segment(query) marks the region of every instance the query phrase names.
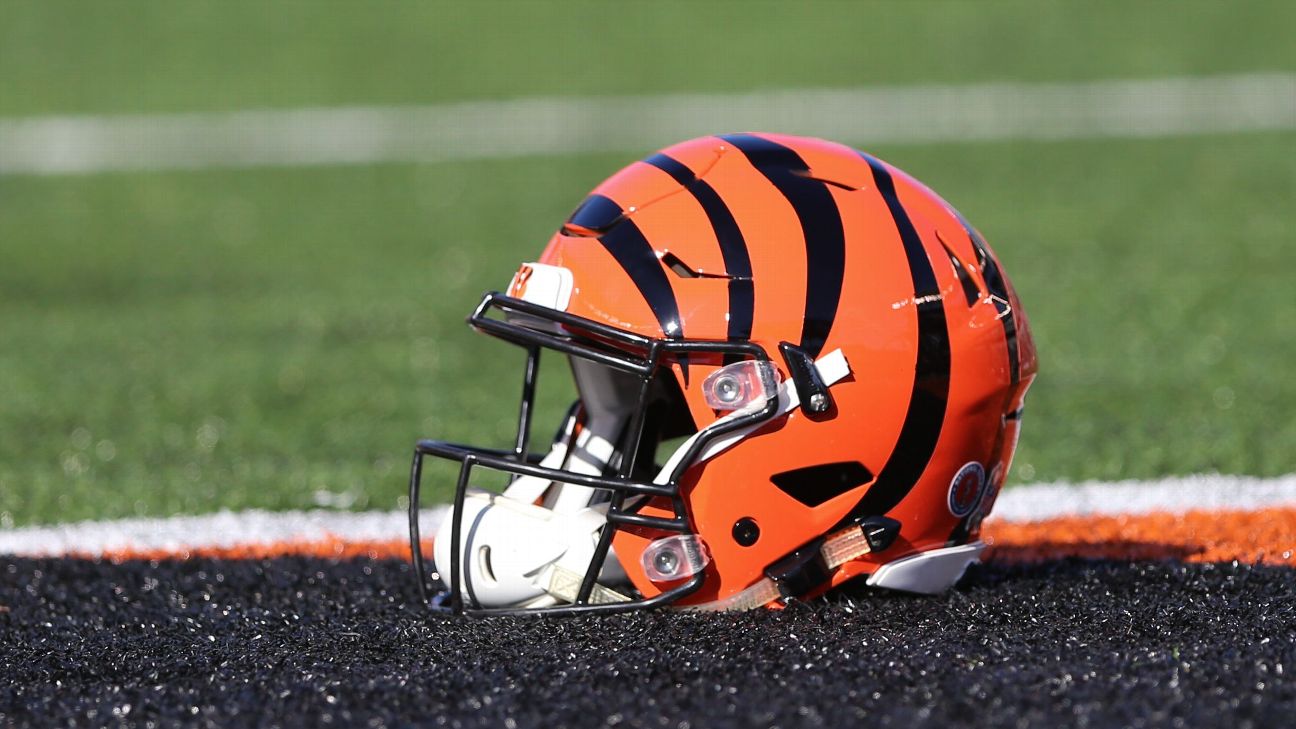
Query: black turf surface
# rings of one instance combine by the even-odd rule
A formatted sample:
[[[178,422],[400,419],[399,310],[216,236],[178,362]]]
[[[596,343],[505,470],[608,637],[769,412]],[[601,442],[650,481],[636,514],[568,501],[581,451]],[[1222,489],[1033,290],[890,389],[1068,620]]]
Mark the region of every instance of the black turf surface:
[[[263,562],[211,561],[109,564],[0,557],[0,725],[201,725],[370,726],[428,725],[514,727],[591,726],[711,727],[782,726],[1293,726],[1296,721],[1296,570],[1232,565],[1126,564],[1072,561],[1035,566],[977,568],[959,589],[942,598],[902,597],[855,590],[809,607],[735,615],[699,616],[659,613],[604,618],[463,620],[429,616],[414,609],[409,568],[397,561],[286,559]]]

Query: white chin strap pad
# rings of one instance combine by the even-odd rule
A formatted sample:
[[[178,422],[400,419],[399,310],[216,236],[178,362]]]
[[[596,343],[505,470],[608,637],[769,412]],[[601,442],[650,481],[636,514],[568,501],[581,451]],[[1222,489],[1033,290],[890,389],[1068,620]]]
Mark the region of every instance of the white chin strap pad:
[[[928,550],[890,562],[879,567],[866,581],[871,586],[922,594],[938,594],[952,587],[963,575],[970,564],[978,561],[986,546],[981,540],[968,544]]]
[[[547,590],[554,567],[583,575],[588,569],[601,528],[606,522],[606,515],[599,506],[560,512],[504,496],[470,488],[464,502],[460,531],[461,583],[466,604],[487,607],[543,607],[558,602]],[[434,543],[434,561],[442,578],[448,585],[451,575],[451,547],[454,520],[460,516],[451,510],[444,518]]]

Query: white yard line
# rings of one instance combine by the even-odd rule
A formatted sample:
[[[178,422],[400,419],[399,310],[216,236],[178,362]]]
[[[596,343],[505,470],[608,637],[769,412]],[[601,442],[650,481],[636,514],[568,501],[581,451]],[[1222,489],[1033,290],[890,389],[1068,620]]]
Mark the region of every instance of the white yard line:
[[[1296,129],[1296,74],[1262,73],[1205,77],[1034,84],[1004,83],[839,89],[807,89],[718,94],[675,94],[651,96],[530,98],[420,106],[316,108],[138,116],[79,116],[0,119],[0,174],[78,174],[118,171],[320,165],[494,158],[614,151],[638,154],[683,139],[720,132],[759,130],[818,136],[864,145],[992,140],[1145,137]]]
[[[126,551],[151,551],[174,552],[207,548],[228,548],[252,545],[268,545],[287,542],[302,544],[338,539],[348,542],[381,542],[408,538],[408,517],[405,511],[369,512],[346,512],[321,510],[273,512],[258,510],[236,512],[227,510],[207,515],[77,522],[59,525],[0,530],[0,553],[51,555],[71,553],[98,554]],[[431,535],[446,511],[441,507],[422,511],[421,527]]]
[[[1056,483],[1042,483],[1008,489],[1001,494],[993,508],[993,519],[1016,522],[1030,522],[1065,516],[1141,514],[1159,512],[1180,513],[1196,510],[1256,510],[1282,506],[1296,507],[1296,474],[1272,478],[1202,474],[1143,481]]]
[[[0,554],[56,555],[69,553],[98,554],[127,550],[154,550],[168,552],[289,542],[306,543],[337,539],[349,542],[379,542],[407,538],[407,514],[402,511],[356,513],[318,510],[305,512],[225,511],[209,515],[91,522],[0,530]],[[1003,492],[995,506],[993,520],[1030,522],[1071,515],[1116,515],[1161,512],[1180,513],[1191,510],[1254,510],[1275,507],[1296,507],[1296,474],[1271,479],[1216,475],[1198,475],[1146,481],[1050,483],[1016,487]],[[428,509],[421,518],[425,535],[431,536],[445,509]]]

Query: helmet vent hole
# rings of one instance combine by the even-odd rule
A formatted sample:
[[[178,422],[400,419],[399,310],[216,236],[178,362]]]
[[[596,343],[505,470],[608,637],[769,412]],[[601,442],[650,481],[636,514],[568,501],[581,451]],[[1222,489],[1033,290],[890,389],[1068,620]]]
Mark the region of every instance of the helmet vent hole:
[[[709,272],[693,269],[674,253],[670,251],[666,251],[659,256],[662,263],[678,277],[687,279],[708,278],[731,280],[738,278],[723,272]]]
[[[836,497],[874,480],[874,474],[860,462],[848,461],[816,465],[783,472],[771,476],[771,481],[782,491],[806,506],[816,507]]]
[[[815,181],[847,191],[851,192],[864,189],[863,185],[852,184],[844,181],[831,179],[814,174],[808,170],[794,170],[790,173],[800,177]]]
[[[969,307],[973,306],[981,299],[982,293],[980,288],[971,275],[968,267],[937,231],[936,237],[945,250],[955,271],[964,293],[966,302]]]
[[[493,583],[497,581],[492,569],[491,560],[491,550],[489,546],[481,546],[477,552],[478,562],[478,573],[488,581]]]

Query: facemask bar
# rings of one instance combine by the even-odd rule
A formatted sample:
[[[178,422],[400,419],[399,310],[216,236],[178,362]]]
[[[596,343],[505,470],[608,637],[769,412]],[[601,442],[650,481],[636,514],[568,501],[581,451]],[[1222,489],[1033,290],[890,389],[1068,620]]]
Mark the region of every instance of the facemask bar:
[[[433,440],[419,440],[415,447],[409,486],[409,515],[411,555],[420,598],[431,607],[471,615],[608,613],[670,604],[700,589],[706,574],[698,571],[688,581],[654,597],[615,603],[590,604],[590,597],[609,552],[614,532],[625,524],[690,535],[678,479],[712,441],[731,432],[772,418],[778,410],[778,397],[772,397],[760,408],[706,428],[692,443],[664,483],[632,480],[652,383],[665,355],[716,354],[768,363],[768,355],[762,347],[751,342],[700,342],[650,338],[495,292],[486,294],[467,322],[474,328],[528,349],[514,450],[489,449]],[[556,482],[606,490],[611,493],[606,519],[574,604],[539,608],[485,608],[465,606],[462,573],[462,518],[471,472],[478,467]],[[622,440],[621,457],[615,477],[598,477],[539,466],[542,455],[527,453],[540,349],[551,349],[638,376],[641,383],[638,404]],[[429,455],[461,463],[452,507],[456,516],[451,525],[449,592],[429,602],[419,525],[420,490],[423,458]],[[674,518],[651,517],[635,513],[649,498],[625,505],[629,496],[664,497],[672,499]],[[567,330],[544,331],[488,316],[492,309],[563,325]]]

